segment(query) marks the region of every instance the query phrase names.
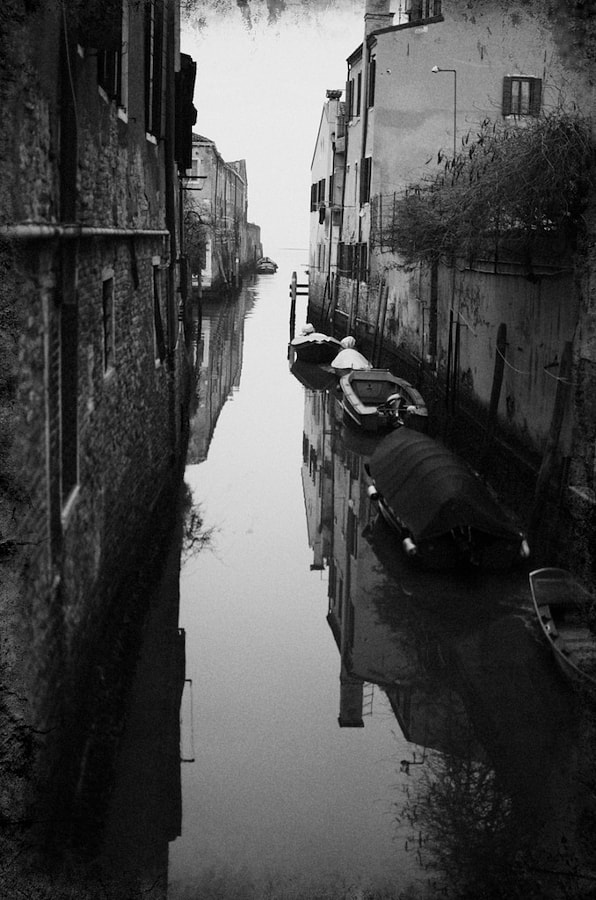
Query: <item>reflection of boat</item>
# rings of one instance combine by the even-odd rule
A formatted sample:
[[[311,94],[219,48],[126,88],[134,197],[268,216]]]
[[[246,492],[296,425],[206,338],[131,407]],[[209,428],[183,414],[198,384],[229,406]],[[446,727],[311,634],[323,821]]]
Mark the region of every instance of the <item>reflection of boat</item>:
[[[267,257],[263,257],[258,259],[256,263],[256,269],[257,273],[262,274],[274,274],[277,270],[278,266],[271,258]]]
[[[596,603],[596,598],[568,572],[562,569],[549,567],[535,570],[529,574],[530,587],[538,621],[554,652],[556,660],[563,671],[575,680],[596,687],[596,636],[589,626],[588,615],[592,606]]]
[[[417,390],[408,382],[394,375],[387,369],[372,369],[366,370],[352,370],[341,377],[340,384],[343,395],[343,408],[349,419],[366,431],[375,431],[392,428],[402,423],[418,430],[425,430],[427,423],[427,410],[423,399]]]
[[[337,375],[327,367],[297,360],[292,363],[290,369],[291,373],[308,389],[314,391],[324,391],[337,385]]]
[[[370,490],[371,497],[378,500],[381,514],[402,536],[404,550],[425,565],[435,568],[450,568],[463,564],[469,564],[494,568],[505,568],[529,554],[529,549],[523,533],[511,520],[479,478],[467,465],[440,443],[425,435],[407,428],[400,428],[382,440],[369,462],[369,471],[374,483]]]
[[[318,364],[327,364],[331,362],[342,348],[340,341],[333,337],[316,331],[311,324],[307,323],[302,330],[302,333],[291,340],[290,346],[299,361]]]

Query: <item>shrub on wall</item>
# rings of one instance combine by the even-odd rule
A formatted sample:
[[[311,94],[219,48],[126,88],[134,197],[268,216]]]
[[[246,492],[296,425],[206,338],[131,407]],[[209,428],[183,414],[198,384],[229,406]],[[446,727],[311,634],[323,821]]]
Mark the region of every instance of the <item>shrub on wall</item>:
[[[588,122],[578,114],[558,111],[529,121],[498,124],[486,119],[473,137],[470,132],[462,141],[462,150],[453,158],[446,158],[440,150],[436,159],[437,169],[393,198],[393,203],[378,197],[374,218],[375,225],[374,240],[379,247],[400,252],[407,265],[462,257],[468,260],[505,255],[530,265],[539,257],[565,259],[574,250],[584,225],[583,214],[588,194],[594,186],[594,155]]]

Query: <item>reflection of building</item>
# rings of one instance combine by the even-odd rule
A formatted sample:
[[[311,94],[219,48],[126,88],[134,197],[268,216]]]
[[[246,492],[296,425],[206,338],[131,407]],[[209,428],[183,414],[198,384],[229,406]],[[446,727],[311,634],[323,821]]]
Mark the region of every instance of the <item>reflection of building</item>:
[[[303,458],[302,477],[309,545],[313,550],[313,558],[312,569],[323,569],[331,551],[333,528],[333,481],[329,476],[332,471],[333,447],[332,421],[328,413],[329,404],[333,402],[333,398],[324,391],[308,392],[308,399],[305,405],[303,440]]]
[[[376,526],[362,471],[366,452],[372,450],[370,440],[341,427],[340,406],[334,391],[306,391],[303,444],[303,482],[309,539],[314,556],[313,568],[329,568],[329,607],[327,620],[341,655],[339,724],[343,727],[363,727],[365,715],[372,713],[373,686],[377,685],[384,691],[407,740],[439,749],[447,748],[465,718],[459,698],[445,687],[437,673],[436,645],[427,634],[416,628],[418,623],[375,553],[374,545],[363,536]]]
[[[250,296],[244,289],[236,295],[226,297],[216,302],[203,302],[201,329],[197,349],[196,372],[196,397],[192,408],[187,463],[195,464],[206,459],[209,446],[220,413],[227,399],[240,382],[244,331],[244,320],[248,310],[247,301]]]
[[[189,251],[193,283],[200,281],[202,293],[237,285],[242,272],[254,270],[255,262],[262,254],[259,226],[247,222],[248,188],[246,165],[244,160],[225,163],[213,141],[198,134],[192,134],[192,167],[187,173],[185,196],[185,217],[187,221]]]
[[[181,531],[180,521],[167,555],[161,580],[151,598],[143,632],[143,642],[128,700],[126,723],[120,741],[103,842],[102,865],[125,883],[128,877],[137,879],[148,897],[163,900],[167,897],[169,846],[181,833],[182,809],[180,770],[180,704],[185,678],[185,632],[178,628]]]

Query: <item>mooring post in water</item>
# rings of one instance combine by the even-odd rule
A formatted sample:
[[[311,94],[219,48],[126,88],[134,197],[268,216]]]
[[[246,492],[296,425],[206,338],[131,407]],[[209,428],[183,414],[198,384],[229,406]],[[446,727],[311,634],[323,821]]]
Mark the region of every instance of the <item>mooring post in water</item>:
[[[484,456],[489,452],[495,429],[497,418],[505,364],[507,344],[507,328],[505,323],[501,323],[497,331],[495,356],[493,377],[490,401],[484,440]]]
[[[445,403],[448,410],[450,406],[450,388],[452,364],[453,344],[452,336],[453,328],[453,308],[451,308],[449,315],[448,347],[447,356],[446,376],[445,395]]]
[[[289,294],[291,302],[290,305],[290,341],[295,337],[295,318],[296,308],[297,286],[297,276],[295,271],[293,270],[290,285],[290,289]]]
[[[553,410],[548,438],[537,479],[534,494],[533,508],[530,515],[529,530],[531,536],[535,535],[544,512],[544,503],[548,493],[548,488],[555,466],[561,431],[566,410],[571,392],[572,365],[573,359],[571,342],[566,342],[563,348],[559,365]]]

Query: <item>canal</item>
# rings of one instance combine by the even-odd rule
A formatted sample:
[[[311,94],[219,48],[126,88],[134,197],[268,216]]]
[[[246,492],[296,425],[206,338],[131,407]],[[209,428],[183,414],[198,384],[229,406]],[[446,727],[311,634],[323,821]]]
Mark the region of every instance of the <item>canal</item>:
[[[138,871],[144,895],[178,900],[376,897],[468,896],[473,897],[588,897],[595,886],[593,737],[588,704],[560,676],[533,626],[526,567],[508,573],[441,576],[420,571],[404,558],[368,496],[363,467],[373,445],[343,423],[335,384],[310,381],[288,363],[289,281],[294,269],[300,282],[307,257],[300,251],[279,251],[279,272],[249,279],[238,297],[205,304],[197,347],[197,391],[192,411],[183,500],[184,520],[166,559],[164,578],[151,602],[118,762],[103,851],[113,867]],[[306,299],[298,298],[297,327],[306,319]]]

